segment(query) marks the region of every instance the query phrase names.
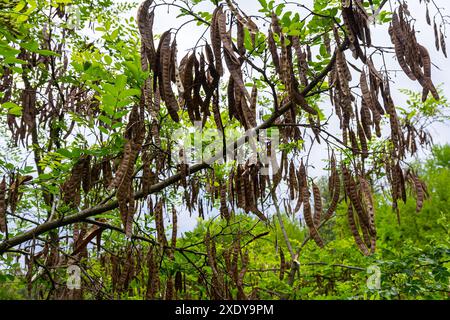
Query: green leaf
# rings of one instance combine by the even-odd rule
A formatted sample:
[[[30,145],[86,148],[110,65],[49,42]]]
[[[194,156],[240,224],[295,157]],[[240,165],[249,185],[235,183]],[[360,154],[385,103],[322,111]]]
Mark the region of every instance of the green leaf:
[[[43,56],[56,56],[60,57],[61,55],[57,53],[50,50],[36,50],[36,53],[38,53]]]
[[[17,116],[21,116],[22,114],[22,107],[13,102],[6,102],[1,105],[1,107],[8,110],[6,111],[10,114]]]
[[[112,124],[112,120],[109,118],[103,115],[100,115],[98,118],[99,120],[108,125],[111,125]]]
[[[137,89],[127,89],[122,91],[121,91],[119,95],[119,99],[123,99],[131,96],[135,96],[140,97],[141,94],[141,90]]]
[[[281,4],[277,6],[275,10],[275,14],[278,16],[280,16],[285,6],[285,4]]]
[[[104,58],[105,63],[109,65],[111,64],[113,60],[112,59],[109,55],[105,55]]]
[[[67,158],[71,159],[73,156],[72,152],[67,149],[63,148],[61,148],[56,151],[56,153],[57,153]]]

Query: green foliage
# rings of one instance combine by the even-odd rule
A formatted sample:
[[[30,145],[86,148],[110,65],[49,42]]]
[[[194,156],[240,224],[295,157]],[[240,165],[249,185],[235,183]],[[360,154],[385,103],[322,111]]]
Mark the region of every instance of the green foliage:
[[[292,288],[286,282],[287,274],[281,281],[279,273],[280,262],[279,251],[283,251],[288,262],[289,254],[279,227],[269,227],[245,215],[238,215],[229,225],[222,221],[201,221],[194,231],[186,233],[180,243],[200,252],[204,252],[203,236],[208,228],[212,234],[225,234],[217,237],[217,256],[221,257],[225,249],[229,248],[236,239],[226,234],[233,234],[238,230],[244,235],[241,240],[250,254],[249,272],[245,281],[249,283],[248,294],[254,286],[258,288],[258,298],[265,299],[289,298],[294,299],[446,299],[450,290],[450,235],[448,227],[450,216],[448,209],[450,198],[450,146],[435,147],[431,159],[420,165],[424,177],[427,183],[431,197],[424,205],[424,210],[418,215],[415,211],[415,203],[412,199],[400,206],[401,224],[397,224],[397,218],[385,196],[379,192],[376,196],[376,222],[378,235],[377,252],[373,257],[365,257],[358,251],[348,227],[345,204],[339,207],[336,217],[330,223],[334,226],[322,228],[321,233],[328,242],[326,247],[321,250],[312,242],[308,242],[299,255],[300,271],[296,276]],[[283,221],[293,248],[299,247],[307,234],[296,218],[284,216]],[[381,277],[381,288],[369,289],[367,282],[372,273],[369,267],[379,268]],[[254,237],[267,231],[270,233],[255,241],[251,241]],[[190,277],[193,282],[196,277],[193,273]],[[196,286],[194,290],[206,290]],[[246,234],[245,230],[251,230],[251,234]]]

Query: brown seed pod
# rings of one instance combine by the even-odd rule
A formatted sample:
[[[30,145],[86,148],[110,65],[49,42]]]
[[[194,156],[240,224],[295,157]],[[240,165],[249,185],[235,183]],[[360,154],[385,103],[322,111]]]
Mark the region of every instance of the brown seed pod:
[[[370,110],[372,110],[376,109],[374,98],[371,91],[370,92],[369,86],[367,82],[367,77],[365,72],[364,69],[361,73],[360,82],[361,91],[363,96],[364,103],[368,106]]]
[[[367,211],[369,219],[370,229],[375,230],[376,232],[375,219],[375,209],[373,197],[370,185],[369,183],[364,177],[360,176],[359,179],[359,184],[361,192],[363,205]],[[375,238],[376,234],[374,237]]]
[[[273,36],[272,30],[269,29],[268,34],[268,39],[267,37],[268,45],[272,57],[272,61],[274,65],[276,71],[278,75],[281,75],[281,71],[280,60],[278,53],[276,44],[274,39]]]
[[[212,48],[215,58],[215,67],[217,71],[220,76],[223,76],[224,72],[222,62],[222,58],[221,51],[222,45],[218,21],[218,16],[220,8],[218,6],[214,11],[213,13],[210,30],[210,35]]]
[[[0,184],[0,232],[5,233],[7,232],[7,226],[6,211],[7,207],[6,198],[6,183],[5,178],[4,176]]]
[[[441,29],[440,31],[440,43],[442,51],[445,57],[448,58],[446,48],[446,43],[444,35]]]
[[[298,191],[298,197],[296,206],[294,210],[294,213],[298,212],[300,209],[304,199],[302,190],[307,184],[307,180],[306,169],[302,159],[301,164],[299,169],[297,172],[297,183],[298,183],[297,187]]]
[[[222,42],[224,50],[227,52],[229,57],[233,64],[237,64],[238,65],[240,64],[239,60],[235,55],[234,53],[232,40],[230,35],[227,30],[226,18],[226,14],[223,12],[221,7],[220,6],[217,12],[217,22],[219,29],[220,38]]]
[[[241,264],[242,266],[237,278],[236,285],[238,289],[238,299],[243,300],[247,299],[247,298],[243,289],[243,284],[245,275],[247,271],[249,260],[249,254],[247,249],[243,255],[241,255]]]
[[[180,69],[178,63],[178,57],[177,59],[178,52],[176,39],[175,38],[171,46],[171,51],[172,59],[171,57],[173,69],[173,73],[179,96],[182,97],[184,94],[184,88],[183,83],[181,78]]]
[[[103,186],[106,188],[108,188],[110,184],[111,185],[113,178],[112,174],[112,170],[111,163],[109,159],[104,159],[102,162],[102,168]]]
[[[361,124],[361,123],[358,122],[357,125],[357,131],[361,147],[361,153],[362,159],[366,159],[368,157],[369,153],[368,149],[368,145],[364,130]]]
[[[280,270],[279,279],[282,280],[284,279],[284,275],[286,267],[286,265],[285,256],[283,251],[280,247]]]
[[[344,179],[344,185],[346,193],[354,207],[363,226],[369,229],[370,233],[373,237],[376,231],[371,228],[367,214],[365,213],[361,203],[360,195],[359,195],[357,186],[350,172],[346,166],[342,166],[342,172]]]
[[[238,22],[237,25],[237,46],[238,52],[241,57],[245,55],[246,51],[245,44],[244,45],[245,39],[245,31],[244,26],[242,23]]]
[[[304,186],[302,192],[303,190],[303,213],[305,222],[309,230],[311,238],[315,241],[318,246],[322,248],[324,245],[323,239],[321,238],[319,233],[315,227],[311,212],[310,199],[309,201],[310,195],[307,186]]]
[[[151,64],[153,64],[155,58],[156,52],[153,39],[153,31],[154,11],[149,13],[148,11],[154,0],[144,0],[139,7],[137,13],[137,22],[140,33],[142,38],[142,42],[144,43],[146,50],[149,54],[149,59]]]
[[[250,95],[246,89],[245,86],[244,82],[242,78],[242,71],[239,62],[235,62],[231,57],[235,56],[234,55],[230,55],[225,49],[224,53],[225,61],[226,63],[231,76],[233,77],[234,82],[234,86],[236,90],[242,97],[242,99],[244,102],[246,97],[247,101],[251,101],[251,99]],[[242,100],[241,103],[242,105]]]
[[[351,232],[359,249],[365,256],[369,256],[371,254],[370,253],[366,245],[361,238],[359,233],[358,230],[355,219],[354,214],[353,206],[349,203],[348,210],[348,218],[350,229]]]
[[[391,39],[391,40],[394,45],[394,47],[397,59],[401,67],[405,73],[410,79],[414,81],[418,79],[416,77],[413,73],[406,62],[404,56],[405,58],[405,51],[403,43],[400,41],[398,37],[394,32],[395,27],[391,26],[389,28],[389,32]]]
[[[438,28],[435,20],[434,22],[434,28],[435,44],[436,50],[439,51],[440,49],[440,44]]]
[[[227,220],[231,219],[230,218],[230,215],[226,199],[227,201],[226,192],[227,192],[226,183],[222,181],[221,182],[219,187],[220,189],[220,213],[221,217]]]
[[[165,32],[161,37],[161,51],[160,64],[162,67],[162,86],[164,94],[164,101],[166,102],[166,106],[173,121],[178,122],[180,121],[178,114],[179,106],[171,87],[171,67],[172,63],[171,44],[171,36],[170,32]]]
[[[294,164],[292,159],[291,159],[289,167],[289,183],[290,199],[293,200],[295,199],[295,195],[298,190],[297,191],[298,186],[295,168]]]
[[[331,165],[331,174],[332,188],[330,188],[332,191],[332,199],[329,207],[324,218],[325,221],[329,219],[332,216],[336,209],[340,199],[341,185],[339,174],[337,171],[336,165],[336,161],[334,155],[332,156]]]
[[[162,200],[159,200],[156,205],[154,211],[156,229],[157,233],[158,243],[162,246],[167,247],[168,244],[166,236],[164,227],[163,208],[163,204]]]
[[[171,246],[174,250],[176,248],[177,238],[177,228],[178,224],[177,219],[177,212],[174,205],[173,207],[172,205],[172,231]]]
[[[302,50],[298,36],[293,36],[292,39],[292,44],[295,50],[295,51],[297,58],[297,63],[298,71],[300,79],[300,82],[303,87],[306,87],[308,84],[308,79],[307,77],[309,68],[307,58],[307,54]]]
[[[219,97],[217,93],[213,95],[213,101],[212,106],[214,118],[215,123],[218,130],[223,134],[224,134],[224,128],[221,116],[219,104]]]
[[[372,138],[372,132],[371,128],[373,124],[371,115],[370,110],[366,103],[363,101],[361,104],[360,114],[361,120],[361,124],[363,128],[365,134],[368,139],[371,140]],[[381,119],[378,120],[381,121]]]
[[[320,224],[322,213],[322,200],[320,190],[318,186],[314,183],[312,183],[313,192],[314,204],[314,214],[313,221],[316,228],[317,228],[321,225]]]
[[[90,161],[91,163],[91,156],[88,156],[83,162],[82,183],[82,187],[84,192],[87,193],[90,191],[92,185],[91,168]]]
[[[183,73],[183,78],[184,94],[183,96],[190,120],[193,124],[197,118],[196,113],[199,113],[195,110],[198,108],[198,104],[194,103],[192,95],[192,91],[195,85],[194,80],[194,66],[196,58],[194,53],[186,57],[186,62]]]
[[[148,276],[146,296],[147,299],[155,299],[156,294],[158,290],[160,280],[159,279],[159,264],[156,260],[156,251],[153,246],[150,246],[147,256],[147,265],[149,274]]]
[[[182,273],[179,271],[177,271],[175,275],[175,288],[176,292],[182,292],[183,290],[183,280]]]
[[[172,300],[174,295],[174,283],[172,277],[169,277],[166,282],[166,289],[165,296],[165,300]]]
[[[123,156],[119,166],[116,172],[115,171],[115,176],[111,183],[108,187],[109,190],[116,188],[121,184],[122,184],[127,172],[131,162],[131,161],[135,160],[133,158],[134,153],[132,149],[132,144],[133,144],[131,140],[126,141],[126,142],[124,146]]]
[[[428,92],[431,92],[433,96],[436,100],[439,100],[439,95],[431,80],[431,59],[427,49],[424,46],[418,45],[419,50],[421,57],[423,65],[425,81],[425,85],[423,93],[422,101],[425,102],[427,98],[428,94]]]
[[[423,206],[426,194],[425,191],[423,182],[414,174],[411,172],[409,172],[408,175],[409,180],[411,183],[415,191],[416,195],[416,212],[418,213],[422,211]]]

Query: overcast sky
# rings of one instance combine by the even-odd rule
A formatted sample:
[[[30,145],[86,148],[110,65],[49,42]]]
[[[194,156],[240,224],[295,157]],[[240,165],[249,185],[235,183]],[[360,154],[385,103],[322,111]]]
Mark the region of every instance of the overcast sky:
[[[424,5],[419,3],[419,0],[411,0],[407,2],[413,17],[417,19],[415,26],[417,31],[421,31],[417,35],[418,42],[428,48],[429,48],[433,64],[433,80],[436,85],[443,84],[443,86],[445,96],[450,97],[450,88],[448,87],[450,67],[450,60],[446,59],[441,52],[436,51],[434,43],[434,35],[432,27],[426,24]],[[177,37],[178,49],[180,57],[184,56],[183,52],[195,46],[198,40],[203,35],[204,27],[198,27],[195,23],[190,23],[183,27]],[[176,18],[180,11],[161,6],[156,12],[154,24],[154,30],[155,34],[159,34],[170,28],[175,28],[180,25],[184,20]],[[405,76],[403,72],[397,72],[394,76],[395,83],[391,88],[396,105],[400,107],[405,106],[406,100],[404,95],[398,92],[398,89],[405,88],[421,92],[422,90],[419,84],[410,80]],[[439,144],[450,143],[450,123],[436,124],[431,130],[435,143]],[[377,46],[392,46],[385,26],[371,25],[373,44]],[[323,160],[327,158],[327,152],[325,148],[321,147],[316,147],[313,153],[314,155],[311,162],[315,166],[316,170],[310,170],[310,175],[320,175],[324,164]],[[259,4],[257,0],[239,0],[235,2],[249,15],[257,15]],[[196,221],[194,215],[191,219],[184,213],[179,219],[180,224],[179,228],[181,232],[191,229],[195,226]],[[436,5],[444,9],[444,13],[448,16],[450,7],[448,0],[435,0]],[[388,68],[394,70],[400,70],[398,63],[392,56],[387,61]],[[209,1],[206,1],[195,8],[201,11],[211,11],[213,8]],[[430,5],[430,12],[432,19],[437,12],[435,8]],[[309,0],[299,2],[307,6],[311,4],[313,0]],[[338,128],[331,128],[335,132],[339,132]],[[301,15],[305,13],[300,11]],[[267,26],[262,28],[266,30]]]

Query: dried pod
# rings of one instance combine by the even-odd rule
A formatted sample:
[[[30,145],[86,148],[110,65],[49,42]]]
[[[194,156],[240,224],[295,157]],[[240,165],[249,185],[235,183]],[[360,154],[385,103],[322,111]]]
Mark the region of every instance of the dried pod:
[[[341,184],[339,174],[337,171],[336,164],[336,160],[334,154],[333,155],[331,161],[331,184],[330,191],[332,195],[332,199],[329,207],[325,215],[324,220],[328,220],[332,216],[336,209],[340,199],[341,188]]]
[[[315,227],[317,228],[321,225],[320,224],[322,213],[322,200],[320,190],[318,186],[314,183],[312,185],[313,190],[314,206],[314,215],[313,219]]]
[[[285,256],[283,251],[280,247],[280,270],[279,279],[282,280],[284,279],[284,272],[285,274],[286,265]]]
[[[168,244],[165,232],[164,225],[163,208],[163,204],[162,200],[159,200],[156,205],[154,211],[155,221],[157,234],[158,242],[161,246],[167,247]]]
[[[3,177],[2,181],[0,184],[0,232],[5,233],[7,232],[7,227],[6,210],[7,206],[6,199],[6,184],[5,177]]]
[[[311,212],[310,199],[309,201],[310,196],[307,185],[303,189],[303,213],[305,222],[309,230],[311,238],[312,238],[320,248],[324,247],[324,243],[322,238],[321,237],[314,224],[313,218]]]
[[[211,44],[212,48],[215,58],[215,67],[217,71],[220,76],[223,76],[224,72],[222,62],[222,56],[221,51],[222,45],[218,21],[219,7],[217,7],[214,11],[211,23],[210,32]]]
[[[359,234],[354,215],[353,205],[349,204],[348,209],[348,218],[350,229],[351,232],[359,249],[365,256],[369,256],[371,254],[370,253],[366,245]]]
[[[442,51],[445,57],[447,58],[446,43],[444,35],[441,29],[440,32],[440,43]]]

